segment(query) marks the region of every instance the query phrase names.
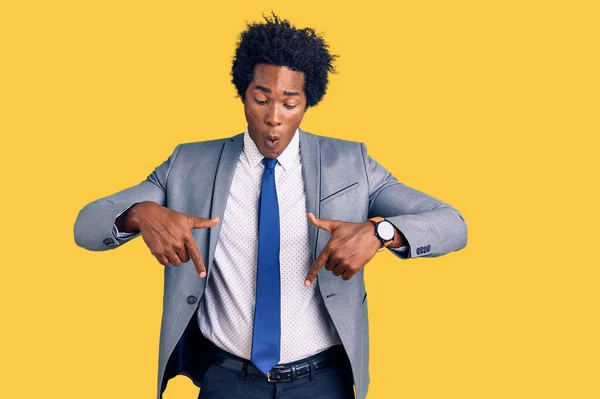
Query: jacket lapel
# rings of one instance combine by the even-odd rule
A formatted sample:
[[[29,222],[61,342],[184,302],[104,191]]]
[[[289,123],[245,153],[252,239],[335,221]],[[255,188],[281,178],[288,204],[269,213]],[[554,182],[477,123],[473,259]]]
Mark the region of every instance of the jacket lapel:
[[[318,217],[321,217],[320,207],[321,191],[321,158],[319,141],[318,137],[306,132],[300,131],[300,148],[301,154],[303,175],[305,186],[307,211],[309,211]],[[338,285],[342,280],[334,275],[323,267],[317,276],[318,285],[323,297],[337,293]],[[319,235],[324,234],[328,236],[328,232],[321,232],[307,220],[308,226],[309,239],[311,248],[312,262],[318,256],[324,245],[325,241],[319,246]]]
[[[216,226],[210,229],[209,237],[209,248],[207,260],[207,272],[210,273],[211,268],[214,258],[214,254],[219,236],[226,205],[230,190],[236,166],[243,147],[243,133],[237,135],[226,141],[223,146],[222,151],[217,168],[213,193],[211,211],[211,217],[219,216],[220,221]]]
[[[300,149],[302,166],[302,170],[305,187],[306,199],[306,207],[307,211],[318,217],[320,216],[319,202],[320,196],[320,151],[318,138],[311,134],[303,131],[299,128]],[[308,225],[309,240],[311,247],[311,252],[313,260],[319,255],[316,254],[317,246],[317,228],[307,221]]]

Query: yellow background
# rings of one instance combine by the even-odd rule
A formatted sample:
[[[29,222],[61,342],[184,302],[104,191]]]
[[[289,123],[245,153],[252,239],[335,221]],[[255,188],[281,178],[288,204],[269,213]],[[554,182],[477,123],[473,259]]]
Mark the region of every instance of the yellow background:
[[[340,56],[324,102],[306,114],[302,127],[309,132],[365,142],[371,155],[405,183],[458,207],[467,221],[470,241],[464,250],[439,258],[401,262],[383,253],[367,266],[371,335],[371,398],[600,398],[598,207],[599,61],[599,14],[592,1],[458,1],[337,3],[321,1],[270,2],[60,1],[4,1],[0,7],[0,114],[2,187],[0,396],[8,398],[151,398],[155,395],[159,328],[162,300],[162,268],[139,239],[115,251],[92,253],[75,246],[72,229],[77,213],[86,203],[140,182],[181,143],[235,135],[245,129],[242,106],[229,79],[230,65],[238,33],[271,9],[300,27],[311,26],[324,33],[332,51]],[[164,398],[196,398],[197,388],[181,375],[170,382]]]

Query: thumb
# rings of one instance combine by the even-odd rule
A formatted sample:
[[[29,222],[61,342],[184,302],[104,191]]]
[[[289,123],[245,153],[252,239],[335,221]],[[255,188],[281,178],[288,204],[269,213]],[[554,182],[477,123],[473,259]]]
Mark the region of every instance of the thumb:
[[[219,222],[219,218],[218,217],[214,217],[210,219],[202,218],[201,217],[189,216],[190,220],[190,225],[192,229],[203,228],[209,228],[214,226]]]
[[[315,216],[310,212],[308,212],[308,219],[311,223],[312,224],[318,228],[328,231],[331,234],[335,226],[334,221],[326,219],[319,218]]]

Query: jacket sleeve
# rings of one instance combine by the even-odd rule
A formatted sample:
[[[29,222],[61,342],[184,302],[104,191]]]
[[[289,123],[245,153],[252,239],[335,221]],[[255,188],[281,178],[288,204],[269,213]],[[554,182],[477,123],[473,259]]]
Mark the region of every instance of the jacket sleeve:
[[[113,249],[131,240],[139,235],[139,233],[122,239],[116,238],[113,232],[113,226],[118,215],[128,208],[137,203],[145,201],[152,201],[164,206],[166,202],[166,187],[168,177],[180,147],[178,144],[170,157],[152,172],[145,181],[116,193],[89,203],[81,209],[76,219],[74,227],[74,238],[77,245],[89,250],[98,251]]]
[[[467,227],[462,215],[454,208],[428,195],[402,184],[383,167],[368,155],[365,145],[361,143],[363,159],[365,166],[369,189],[369,217],[380,216],[390,221],[405,237],[410,249],[404,254],[394,251],[390,251],[395,255],[401,258],[434,257],[462,249],[467,244]]]

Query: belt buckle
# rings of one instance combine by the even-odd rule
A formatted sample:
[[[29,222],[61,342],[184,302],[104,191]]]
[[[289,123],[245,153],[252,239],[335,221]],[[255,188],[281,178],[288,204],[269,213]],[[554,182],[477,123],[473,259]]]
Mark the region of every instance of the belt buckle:
[[[282,375],[280,374],[278,370],[281,370],[288,369],[288,367],[278,366],[274,366],[273,369],[266,374],[268,383],[269,382],[283,382],[291,380],[291,369],[289,372],[289,377],[284,380],[282,379]],[[272,375],[271,373],[272,371],[276,372]]]

